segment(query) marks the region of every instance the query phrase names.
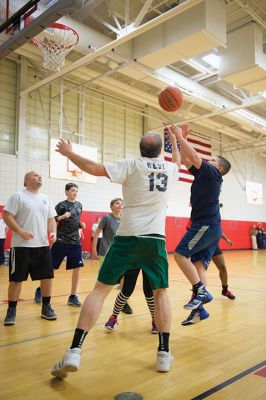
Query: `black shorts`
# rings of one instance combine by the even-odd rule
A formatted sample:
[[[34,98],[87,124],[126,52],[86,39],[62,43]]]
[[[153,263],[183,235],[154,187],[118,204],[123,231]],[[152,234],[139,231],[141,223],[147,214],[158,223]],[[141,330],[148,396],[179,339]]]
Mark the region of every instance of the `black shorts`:
[[[52,279],[54,276],[52,264],[51,252],[49,246],[32,248],[26,247],[19,247],[11,248],[10,252],[9,263],[9,282],[20,282],[28,280],[28,275],[30,274],[32,280]]]
[[[218,255],[222,254],[222,251],[219,246],[217,246],[215,251],[212,257],[218,256]]]
[[[68,270],[77,268],[85,266],[84,265],[82,257],[82,250],[81,245],[77,244],[67,244],[57,241],[53,244],[53,245],[51,249],[53,268],[58,270],[62,262],[65,257],[67,258],[66,263],[66,269]]]

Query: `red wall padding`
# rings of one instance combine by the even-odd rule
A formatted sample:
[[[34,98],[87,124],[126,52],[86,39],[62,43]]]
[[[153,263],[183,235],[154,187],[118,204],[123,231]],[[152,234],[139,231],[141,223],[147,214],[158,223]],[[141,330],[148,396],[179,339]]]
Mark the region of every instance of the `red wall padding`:
[[[252,225],[258,222],[227,220],[222,220],[222,228],[224,233],[229,239],[233,241],[234,245],[233,249],[251,249],[251,241],[249,231]],[[186,225],[188,221],[188,218],[180,217],[166,217],[166,237],[167,241],[166,243],[168,252],[173,252],[176,246],[179,242],[186,231]],[[98,216],[102,216],[108,214],[105,212],[97,212],[83,211],[81,218],[81,221],[86,223],[86,227],[83,231],[84,237],[82,241],[82,247],[84,251],[91,251],[91,226],[96,220]],[[7,238],[5,244],[5,248],[9,248],[11,235],[10,231],[8,231]],[[230,248],[224,240],[220,240],[220,245],[222,249],[228,249]],[[0,206],[1,211],[3,206]]]
[[[252,225],[257,222],[246,221],[224,220],[222,222],[222,229],[225,235],[234,243],[234,247],[231,249],[252,249],[251,242],[249,231]],[[168,252],[173,252],[176,246],[186,231],[186,225],[188,221],[188,218],[176,217],[167,217],[166,223],[166,227],[167,247]],[[226,242],[226,241],[221,239],[219,244],[222,249],[229,249],[230,247]]]

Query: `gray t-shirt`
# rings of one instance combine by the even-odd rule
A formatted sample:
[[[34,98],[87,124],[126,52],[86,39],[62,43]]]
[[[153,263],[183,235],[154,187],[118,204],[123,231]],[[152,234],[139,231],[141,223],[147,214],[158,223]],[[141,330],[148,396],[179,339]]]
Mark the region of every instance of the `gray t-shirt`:
[[[47,233],[48,225],[48,219],[55,217],[56,213],[53,205],[48,197],[41,193],[34,193],[24,189],[12,195],[5,206],[4,210],[14,215],[16,223],[26,231],[30,231],[33,235],[33,238],[29,240],[25,240],[16,233],[13,231],[11,243],[11,247],[41,247],[49,245]]]
[[[102,237],[99,250],[99,255],[104,256],[105,256],[106,253],[113,240],[114,236],[115,236],[119,226],[120,222],[120,217],[116,217],[111,214],[110,214],[101,218],[98,228],[102,230]]]

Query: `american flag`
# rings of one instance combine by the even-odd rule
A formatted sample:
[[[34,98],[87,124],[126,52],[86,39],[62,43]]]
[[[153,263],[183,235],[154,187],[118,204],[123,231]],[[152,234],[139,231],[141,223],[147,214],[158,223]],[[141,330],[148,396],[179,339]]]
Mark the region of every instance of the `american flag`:
[[[198,136],[196,132],[191,132],[189,135],[188,140],[203,160],[209,161],[212,155],[211,142],[209,139]],[[182,163],[179,172],[179,180],[188,183],[193,183],[194,178],[186,168]],[[168,161],[172,161],[172,146],[168,138],[164,136],[164,159]]]

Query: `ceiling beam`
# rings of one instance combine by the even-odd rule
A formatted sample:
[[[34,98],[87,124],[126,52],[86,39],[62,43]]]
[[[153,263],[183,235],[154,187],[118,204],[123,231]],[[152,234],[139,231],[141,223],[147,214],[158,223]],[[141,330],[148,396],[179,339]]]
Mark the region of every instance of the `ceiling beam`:
[[[98,49],[92,54],[87,55],[70,65],[44,79],[21,92],[21,95],[25,95],[46,85],[66,75],[79,68],[88,64],[92,61],[103,55],[134,38],[156,26],[167,21],[177,15],[182,13],[187,10],[202,2],[204,0],[187,0],[186,2],[181,4],[167,12],[142,25],[135,30],[130,32],[123,36],[117,38],[117,39]]]

